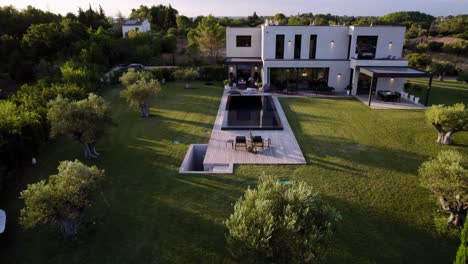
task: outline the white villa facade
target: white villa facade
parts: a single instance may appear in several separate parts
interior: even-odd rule
[[[146,19],[128,19],[130,20],[126,20],[122,26],[122,30],[123,38],[125,38],[128,36],[128,32],[132,30],[139,32],[147,32],[151,31],[151,27],[149,21]]]
[[[266,24],[259,27],[228,27],[226,33],[226,66],[229,78],[253,78],[261,80],[273,90],[280,90],[288,86],[294,85],[298,90],[305,90],[319,83],[335,88],[335,92],[344,92],[347,87],[352,87],[352,95],[369,94],[372,84],[375,90],[388,90],[397,91],[403,88],[405,78],[382,77],[375,81],[359,70],[364,67],[378,67],[405,68],[410,70],[407,60],[402,58],[405,31],[405,27],[377,26],[364,27],[358,26],[282,26]]]

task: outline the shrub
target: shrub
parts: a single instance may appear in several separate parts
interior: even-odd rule
[[[432,60],[432,58],[430,55],[426,54],[415,53],[411,53],[407,55],[406,54],[406,59],[408,59],[408,63],[410,67],[416,67],[414,68],[424,69],[431,64]]]
[[[427,49],[431,51],[441,51],[442,47],[443,47],[444,43],[435,41],[428,41],[426,44]]]
[[[200,79],[204,81],[222,81],[225,77],[225,71],[224,67],[220,66],[205,66],[200,68]]]
[[[463,72],[459,74],[457,78],[457,81],[461,81],[467,83],[468,83],[468,72]]]
[[[339,213],[327,203],[304,182],[294,182],[290,185],[284,185],[270,176],[261,176],[257,189],[248,189],[243,196],[234,204],[234,212],[225,222],[228,232],[227,241],[232,254],[236,257],[256,263],[260,262],[277,263],[314,263],[324,258],[333,235],[335,226],[340,218]]]

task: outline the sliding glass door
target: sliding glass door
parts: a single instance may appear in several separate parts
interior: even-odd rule
[[[270,76],[270,85],[273,91],[281,91],[286,90],[290,91],[296,90],[303,91],[312,90],[316,87],[320,85],[328,85],[328,78],[329,68],[269,68]]]

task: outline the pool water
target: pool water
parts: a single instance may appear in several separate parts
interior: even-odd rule
[[[226,109],[222,129],[225,130],[282,130],[283,128],[272,97],[270,96],[250,96],[230,95],[227,99]]]

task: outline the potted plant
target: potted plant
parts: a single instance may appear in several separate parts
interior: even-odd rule
[[[351,95],[352,87],[351,85],[347,85],[345,89],[347,95]]]
[[[226,89],[230,89],[231,87],[230,82],[231,81],[227,79],[223,81],[224,83],[224,88]]]

